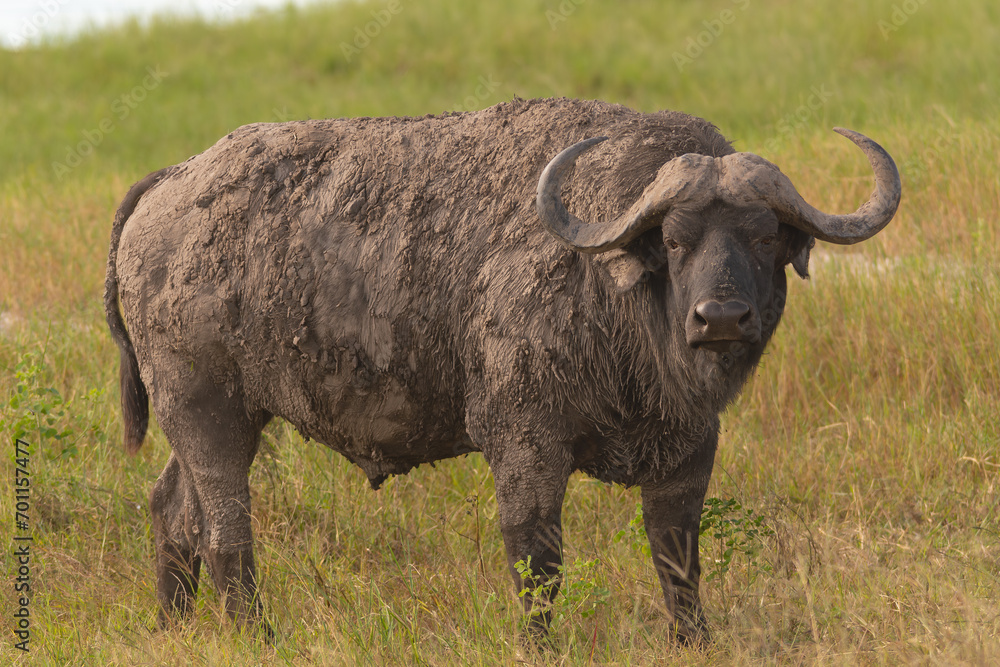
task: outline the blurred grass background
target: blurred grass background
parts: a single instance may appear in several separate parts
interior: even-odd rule
[[[290,7],[225,24],[166,17],[0,53],[0,349],[3,441],[22,433],[33,445],[33,659],[40,664],[284,663],[305,664],[509,664],[516,659],[564,664],[736,664],[992,664],[999,654],[997,497],[1000,394],[1000,102],[997,73],[1000,8],[996,3],[679,1],[447,3],[375,2]],[[757,376],[727,415],[711,493],[763,515],[770,533],[751,537],[746,511],[727,514],[729,533],[702,541],[708,570],[721,573],[702,588],[716,642],[701,651],[669,645],[654,572],[628,531],[638,494],[575,476],[564,509],[570,589],[551,655],[525,656],[517,641],[518,609],[506,572],[488,470],[478,455],[417,470],[373,495],[359,470],[282,424],[273,425],[252,476],[262,590],[279,639],[273,650],[238,635],[224,618],[210,584],[203,587],[196,619],[170,634],[150,634],[156,609],[146,494],[167,458],[168,446],[155,427],[139,457],[129,461],[120,449],[116,352],[103,324],[101,293],[112,213],[130,184],[156,168],[182,161],[243,123],[357,115],[416,115],[489,106],[517,95],[598,98],[650,111],[666,107],[709,118],[742,150],[757,152],[780,165],[810,202],[829,211],[850,211],[871,192],[871,173],[859,151],[829,129],[838,124],[871,135],[894,155],[904,178],[904,199],[896,220],[876,238],[855,248],[817,248],[810,282],[793,280],[787,313]],[[13,491],[0,494],[0,517],[13,515]],[[26,661],[5,639],[0,655]],[[354,42],[367,25],[370,43]]]

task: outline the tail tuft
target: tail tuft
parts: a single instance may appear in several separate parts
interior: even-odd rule
[[[149,413],[148,392],[140,377],[137,360],[134,354],[128,354],[123,349],[121,353],[120,377],[121,405],[124,423],[124,446],[127,453],[132,456],[137,454],[142,444],[148,427]]]

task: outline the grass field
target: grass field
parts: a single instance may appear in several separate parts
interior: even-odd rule
[[[220,26],[171,18],[0,54],[0,365],[0,409],[4,458],[0,519],[6,528],[14,515],[14,436],[31,442],[31,655],[13,649],[16,562],[4,555],[2,662],[22,664],[511,664],[517,661],[562,664],[995,664],[1000,658],[1000,174],[999,5],[995,3],[714,1],[699,3],[512,0],[506,3],[376,2],[289,9]],[[668,107],[709,118],[742,149],[779,163],[809,200],[825,210],[850,211],[871,192],[870,171],[859,151],[829,129],[838,124],[871,135],[895,156],[904,180],[904,201],[894,222],[874,240],[853,248],[817,248],[810,282],[792,281],[786,318],[743,397],[725,416],[702,549],[708,580],[701,587],[715,641],[701,650],[670,645],[658,584],[632,523],[639,494],[574,476],[564,508],[567,591],[558,601],[553,651],[540,657],[521,654],[519,604],[509,586],[489,470],[478,454],[419,469],[373,493],[359,470],[282,423],[271,424],[251,480],[261,588],[278,640],[272,649],[233,631],[210,584],[202,588],[196,617],[174,632],[156,633],[152,543],[146,497],[170,450],[155,425],[138,458],[124,456],[117,402],[117,353],[104,325],[101,296],[112,212],[130,184],[155,168],[187,159],[244,122],[361,115],[414,115],[488,106],[516,95],[600,98],[648,111]]]

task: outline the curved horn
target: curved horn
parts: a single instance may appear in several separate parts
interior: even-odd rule
[[[819,240],[841,244],[852,244],[868,239],[885,227],[895,214],[901,198],[901,184],[898,171],[892,157],[873,140],[850,130],[835,128],[836,132],[848,138],[865,153],[875,173],[876,188],[868,201],[851,214],[833,215],[822,212],[805,202],[792,183],[776,166],[760,156],[748,153],[734,153],[718,158],[697,154],[682,155],[664,164],[638,200],[621,217],[609,222],[588,224],[569,213],[560,199],[563,180],[581,154],[608,138],[598,137],[580,142],[562,151],[544,169],[538,183],[536,204],[539,216],[547,229],[570,248],[587,253],[599,253],[621,247],[656,225],[672,205],[682,202],[704,203],[715,197],[736,205],[765,205],[775,211],[783,221],[812,235]]]
[[[840,244],[853,244],[872,237],[887,225],[897,210],[901,196],[901,180],[896,166],[890,155],[878,144],[862,134],[841,128],[833,128],[836,132],[848,138],[865,153],[875,174],[876,187],[869,200],[851,214],[835,215],[824,213],[805,202],[792,183],[777,167],[759,157],[747,154],[733,154],[722,158],[726,175],[722,178],[721,189],[731,191],[745,189],[745,194],[753,193],[758,200],[762,200],[789,224],[806,232],[823,241]]]
[[[564,150],[551,160],[542,172],[537,189],[536,205],[538,214],[547,230],[569,247],[584,253],[601,253],[623,246],[660,222],[659,217],[667,211],[675,200],[689,198],[697,193],[713,192],[717,181],[715,158],[696,154],[686,154],[674,159],[662,167],[657,177],[646,189],[643,194],[621,217],[609,222],[588,224],[568,212],[561,200],[561,192],[564,179],[580,155],[608,137],[597,137],[582,141]]]

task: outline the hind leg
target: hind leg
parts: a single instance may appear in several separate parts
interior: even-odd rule
[[[248,466],[231,465],[214,470],[205,469],[195,474],[195,484],[203,512],[204,533],[199,552],[205,559],[217,590],[223,598],[226,611],[239,627],[261,625],[265,634],[270,636],[271,632],[262,618],[262,605],[258,594],[250,511],[250,496],[247,481]],[[239,475],[243,484],[233,482],[232,478]]]
[[[193,607],[198,586],[201,558],[197,555],[196,540],[192,530],[196,520],[190,511],[198,507],[189,474],[184,472],[177,457],[172,453],[151,494],[150,503],[156,553],[157,595],[161,607],[158,622],[161,629],[170,625],[172,619],[185,617]]]
[[[258,447],[260,434],[269,417],[266,413],[248,411],[241,389],[233,383],[219,385],[206,378],[198,377],[188,366],[172,378],[183,380],[166,391],[160,388],[153,392],[154,409],[173,450],[172,458],[153,492],[154,525],[157,547],[157,589],[164,615],[186,611],[196,590],[200,561],[204,559],[228,613],[238,625],[262,630],[268,638],[272,634],[262,617],[262,608],[258,595],[254,558],[248,473]]]

